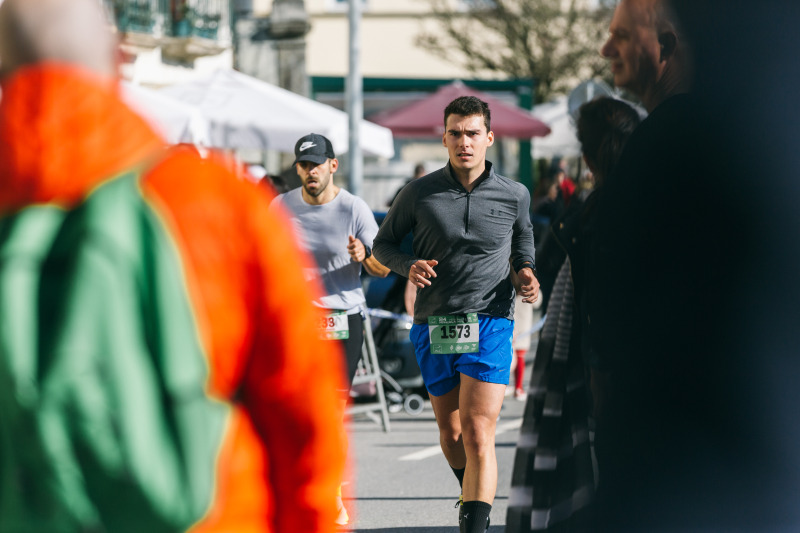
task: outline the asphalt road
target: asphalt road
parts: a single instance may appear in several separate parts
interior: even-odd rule
[[[391,415],[390,433],[385,432],[377,422],[364,415],[355,415],[349,424],[353,484],[345,488],[345,504],[351,515],[350,525],[343,531],[394,533],[453,533],[458,531],[458,511],[455,506],[460,492],[458,482],[446,462],[438,444],[438,431],[429,402],[419,416],[410,416],[402,412]],[[497,427],[496,448],[498,464],[498,489],[491,515],[490,533],[499,533],[505,530],[505,516],[515,449],[525,402],[506,396]],[[526,372],[528,376],[531,364],[530,351]]]

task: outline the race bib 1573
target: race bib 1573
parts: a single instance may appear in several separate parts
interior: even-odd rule
[[[479,326],[477,313],[467,313],[469,314],[434,316],[429,316],[428,323],[431,347],[430,348],[431,354],[448,354],[477,352],[479,348]]]

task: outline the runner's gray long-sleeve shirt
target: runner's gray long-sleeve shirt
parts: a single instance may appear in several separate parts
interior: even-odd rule
[[[524,266],[534,267],[534,242],[529,212],[530,195],[524,186],[496,173],[487,160],[487,168],[471,192],[467,192],[452,173],[450,165],[409,183],[401,191],[382,224],[374,241],[373,252],[377,260],[406,278],[413,263],[421,259],[438,261],[431,286],[418,290],[414,313],[414,323],[426,323],[429,316],[475,312],[513,320],[514,290],[509,277],[510,269],[509,258],[516,272]],[[400,243],[409,232],[413,233],[413,256],[400,251]]]

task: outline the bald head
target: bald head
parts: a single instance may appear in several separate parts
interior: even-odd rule
[[[110,77],[116,75],[115,40],[109,29],[98,0],[4,0],[0,6],[0,72],[5,77],[23,66],[47,61],[51,61],[81,66],[97,74]]]

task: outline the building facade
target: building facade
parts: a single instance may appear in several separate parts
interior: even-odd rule
[[[231,9],[228,0],[102,0],[110,22],[114,25],[120,37],[122,56],[121,72],[124,78],[143,85],[158,87],[184,81],[201,73],[232,66],[234,55]]]

